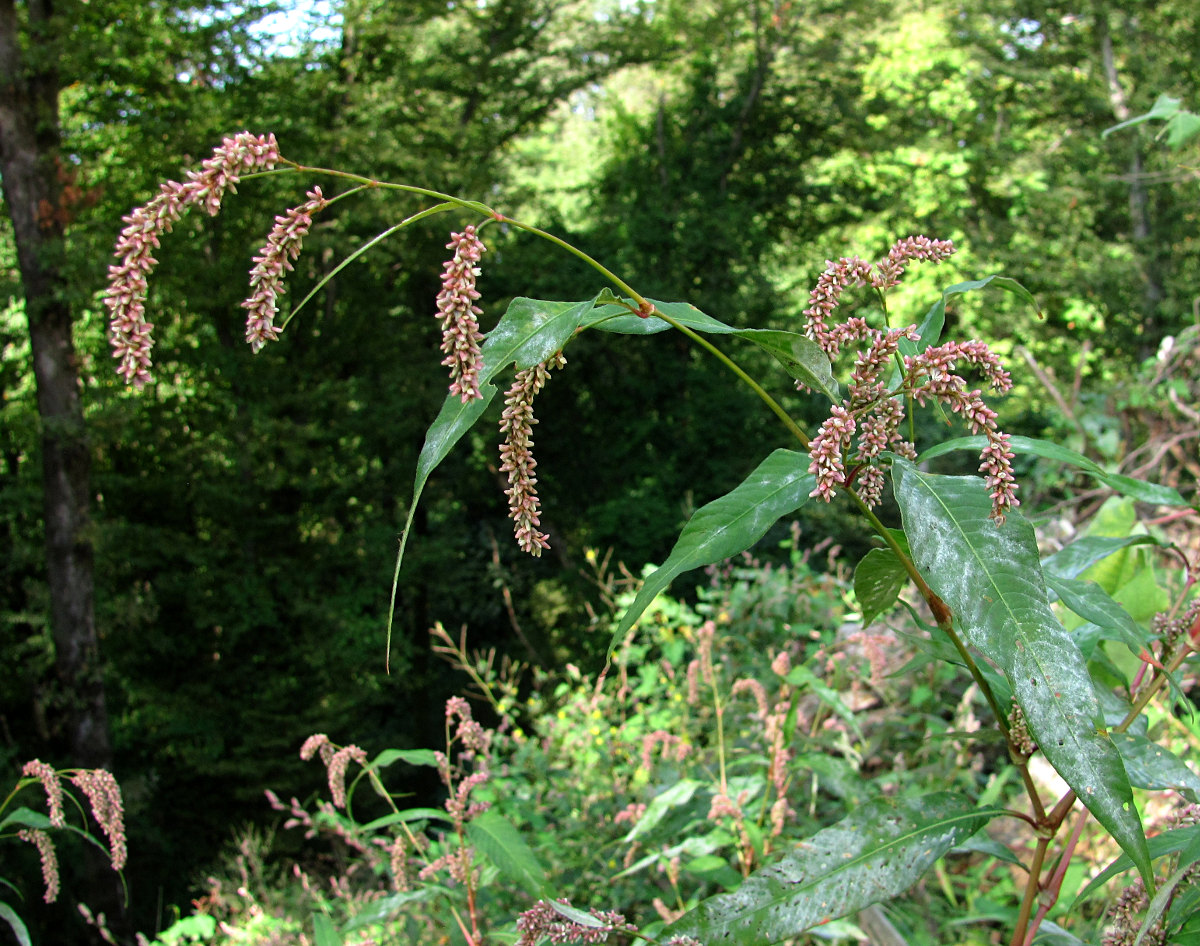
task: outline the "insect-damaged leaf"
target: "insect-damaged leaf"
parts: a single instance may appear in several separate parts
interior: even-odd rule
[[[941,855],[983,827],[999,810],[978,808],[966,797],[944,792],[906,799],[878,799],[856,809],[847,817],[797,845],[778,862],[751,874],[736,891],[711,897],[664,930],[661,937],[690,936],[704,943],[733,943],[758,946],[787,940],[810,928],[900,894],[912,886]]]
[[[1105,729],[1085,661],[1074,642],[1050,609],[1032,526],[1020,515],[1012,512],[1002,528],[989,518],[993,503],[982,478],[942,476],[924,473],[905,460],[895,460],[892,478],[914,562],[934,592],[947,603],[964,638],[1003,670],[1042,753],[1138,867],[1148,887],[1153,887],[1146,841],[1121,757]]]

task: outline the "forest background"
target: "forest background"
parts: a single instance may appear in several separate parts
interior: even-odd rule
[[[120,217],[233,131],[275,132],[289,157],[475,197],[564,236],[657,299],[686,299],[731,324],[792,328],[826,259],[855,254],[875,259],[910,232],[956,241],[951,263],[912,275],[898,298],[921,308],[947,284],[995,272],[1017,277],[1037,296],[1045,318],[1000,299],[958,305],[949,319],[1035,371],[1000,410],[1005,431],[1063,439],[1102,463],[1119,464],[1134,448],[1120,419],[1141,393],[1132,379],[1167,339],[1200,320],[1200,231],[1195,172],[1146,125],[1106,138],[1102,130],[1148,110],[1160,94],[1200,102],[1200,11],[1193,2],[1068,4],[970,1],[793,3],[783,0],[618,3],[547,0],[328,4],[313,11],[216,3],[0,3],[0,30],[30,75],[51,76],[60,134],[44,153],[58,184],[50,221],[59,311],[68,313],[82,425],[59,427],[40,410],[11,205],[0,216],[0,639],[0,762],[14,778],[24,760],[110,766],[126,790],[132,927],[155,929],[165,905],[182,904],[239,825],[273,819],[262,790],[305,796],[320,781],[295,750],[314,731],[372,746],[425,746],[443,730],[442,699],[460,684],[429,650],[428,627],[469,625],[472,641],[548,668],[602,660],[606,633],[586,634],[596,589],[584,578],[588,549],[630,566],[661,561],[690,511],[741,481],[771,423],[753,398],[710,379],[715,367],[682,342],[613,349],[585,338],[573,348],[573,385],[549,386],[539,403],[539,479],[554,552],[530,561],[511,544],[494,443],[476,434],[429,484],[400,584],[390,674],[384,673],[383,636],[395,548],[424,431],[446,393],[433,308],[447,235],[441,221],[380,246],[339,274],[275,345],[252,357],[241,342],[246,271],[274,215],[297,202],[286,182],[246,182],[217,221],[191,217],[171,235],[153,289],[157,382],[137,398],[113,374],[101,294]],[[94,565],[94,662],[64,668],[44,535],[43,458],[66,441],[88,456],[79,543]],[[492,229],[480,284],[487,328],[511,297],[576,298],[590,277],[529,241]],[[291,289],[293,301],[357,247],[416,208],[383,196],[336,204],[312,230]],[[805,509],[802,529],[866,549],[866,538],[837,505]],[[1027,464],[1030,489],[1070,497],[1071,485]],[[286,35],[257,26],[273,8],[288,13]],[[77,733],[99,732],[83,759]],[[705,448],[715,428],[723,450]]]

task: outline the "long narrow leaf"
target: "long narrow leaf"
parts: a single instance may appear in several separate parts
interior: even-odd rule
[[[1049,606],[1032,525],[1015,512],[1001,528],[990,519],[991,498],[981,478],[940,476],[921,472],[912,464],[897,457],[893,469],[893,483],[915,563],[932,588],[949,605],[964,638],[1003,670],[1042,753],[1137,865],[1149,889],[1153,886],[1146,841],[1120,754],[1107,734],[1084,658]]]
[[[525,892],[535,897],[547,897],[545,872],[534,853],[520,833],[512,823],[494,811],[487,811],[468,822],[467,831],[472,843],[499,871],[502,876],[521,887]]]
[[[647,578],[617,627],[609,648],[611,653],[657,595],[667,588],[672,580],[683,572],[717,562],[746,550],[761,538],[778,519],[796,510],[806,503],[815,484],[815,477],[807,471],[810,460],[807,454],[778,448],[760,464],[747,479],[725,496],[709,503],[696,512],[684,528],[666,562]]]
[[[1173,488],[1150,483],[1120,474],[1110,473],[1085,456],[1051,441],[1015,435],[1010,437],[1010,448],[1014,454],[1028,454],[1074,466],[1116,491],[1139,501],[1160,505],[1175,506],[1188,506],[1188,502]],[[958,450],[980,451],[986,444],[986,438],[981,434],[944,441],[924,452],[917,461],[922,462]]]
[[[408,516],[401,537],[394,572],[388,615],[386,654],[390,659],[390,641],[399,575],[408,538],[423,489],[429,476],[466,432],[478,421],[498,391],[491,381],[502,370],[513,364],[519,369],[526,369],[544,360],[565,346],[594,305],[594,298],[581,303],[551,302],[521,298],[514,299],[503,317],[488,336],[482,348],[483,367],[480,372],[479,385],[482,398],[463,404],[459,395],[449,395],[436,419],[427,431],[426,440],[418,459]]]
[[[847,817],[797,845],[777,863],[753,873],[735,892],[713,896],[661,932],[662,937],[689,936],[704,943],[727,943],[763,946],[795,937],[803,931],[897,895],[910,888],[940,856],[982,828],[993,817],[1001,813],[998,809],[977,809],[968,798],[944,792],[908,799],[878,799],[856,809]]]

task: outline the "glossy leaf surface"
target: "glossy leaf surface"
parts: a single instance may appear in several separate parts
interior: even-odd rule
[[[1015,435],[1010,437],[1010,447],[1014,454],[1028,454],[1074,466],[1118,492],[1141,502],[1172,506],[1188,506],[1188,502],[1173,488],[1150,483],[1119,474],[1110,473],[1093,461],[1077,452],[1050,441]],[[981,451],[986,444],[986,438],[980,435],[947,440],[923,452],[918,463],[959,450]]]
[[[912,886],[941,855],[983,827],[999,810],[976,808],[968,798],[941,792],[909,799],[877,799],[854,810],[849,816],[797,845],[779,861],[750,875],[736,891],[710,898],[664,930],[662,936],[688,935],[704,943],[734,943],[755,946],[783,941],[813,927],[900,894]]]
[[[815,477],[807,471],[810,460],[807,454],[778,448],[762,462],[745,480],[726,495],[709,503],[697,511],[688,522],[664,564],[647,577],[630,607],[622,617],[609,647],[612,651],[658,594],[667,588],[672,580],[683,572],[717,562],[746,550],[759,540],[778,519],[796,510],[806,503],[815,484]]]
[[[903,459],[894,461],[893,482],[915,564],[935,592],[948,604],[962,637],[1003,670],[1042,753],[1132,859],[1152,887],[1146,841],[1121,758],[1103,725],[1085,660],[1049,606],[1032,525],[1015,511],[1001,528],[990,519],[991,498],[981,478],[928,475]]]
[[[467,832],[473,845],[498,869],[504,878],[518,885],[532,896],[545,896],[545,872],[534,853],[516,827],[508,820],[494,811],[487,811],[467,822]]]
[[[1144,736],[1128,733],[1113,733],[1113,739],[1124,760],[1125,768],[1134,787],[1152,790],[1187,790],[1200,793],[1200,777],[1181,759],[1169,750]]]

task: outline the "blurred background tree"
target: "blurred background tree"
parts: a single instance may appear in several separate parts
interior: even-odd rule
[[[157,381],[138,396],[113,376],[100,293],[120,217],[236,130],[274,131],[289,158],[478,197],[572,239],[656,299],[686,299],[728,323],[793,327],[826,257],[882,255],[895,237],[922,232],[960,244],[951,264],[915,271],[894,304],[918,317],[942,286],[999,271],[1023,280],[1043,301],[1044,323],[992,296],[953,308],[949,316],[1015,358],[1018,344],[1060,378],[1082,368],[1099,400],[1194,318],[1198,254],[1194,178],[1145,126],[1102,140],[1100,130],[1148,109],[1160,92],[1199,101],[1193,4],[1069,5],[765,0],[624,3],[576,0],[317,4],[318,23],[293,4],[58,4],[54,47],[33,42],[40,4],[6,4],[0,25],[28,69],[53,66],[62,180],[82,196],[59,225],[55,298],[66,307],[79,400],[70,431],[92,471],[80,499],[95,560],[95,618],[116,773],[126,787],[133,829],[129,875],[134,926],[151,930],[159,903],[179,903],[238,823],[267,817],[261,790],[304,794],[313,784],[294,752],[311,731],[372,745],[423,745],[442,726],[438,695],[456,685],[428,655],[427,627],[470,625],[473,641],[547,664],[598,657],[606,641],[586,636],[585,548],[609,549],[633,569],[663,557],[689,512],[739,481],[777,437],[770,419],[691,347],[673,339],[582,339],[539,401],[539,472],[554,552],[534,561],[511,544],[493,441],[470,438],[430,482],[401,582],[391,676],[383,674],[382,640],[393,557],[425,428],[445,394],[433,304],[451,216],[433,218],[351,264],[290,324],[281,341],[252,358],[241,339],[246,272],[276,213],[301,202],[310,182],[286,177],[244,183],[218,220],[189,216],[164,243],[151,293]],[[53,683],[64,646],[53,635],[55,594],[43,538],[43,460],[61,428],[38,403],[29,330],[38,320],[18,248],[16,183],[6,167],[0,243],[0,611],[8,681],[0,697],[7,767],[39,755],[62,765],[85,761],[51,725],[63,691]],[[491,227],[481,281],[488,328],[513,296],[585,299],[599,288],[592,274],[533,240]],[[318,219],[288,289],[293,303],[353,250],[420,206],[372,193],[339,203]],[[1064,422],[1040,387],[1025,385],[1007,426],[1032,435]],[[813,510],[812,528],[863,541],[837,504]],[[255,26],[276,9],[287,35]],[[803,411],[803,400],[783,381],[774,392]]]

